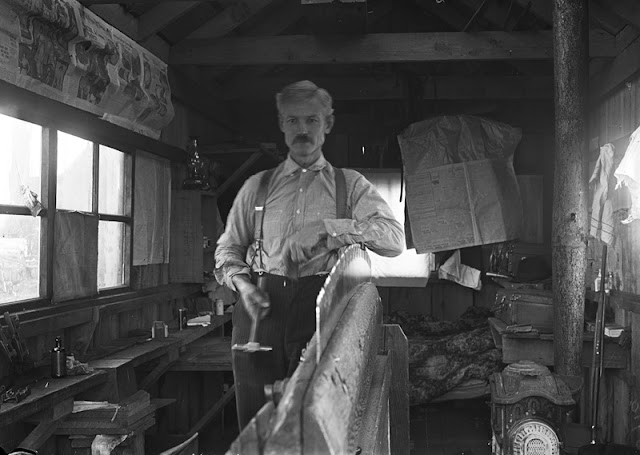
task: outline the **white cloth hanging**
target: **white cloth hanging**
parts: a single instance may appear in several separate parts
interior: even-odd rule
[[[609,179],[611,175],[613,167],[613,159],[615,148],[612,144],[608,143],[600,147],[600,154],[588,184],[595,184],[590,227],[590,235],[603,241],[608,244],[612,244],[613,236],[614,222],[612,204],[609,195]]]
[[[622,160],[614,173],[617,181],[615,189],[617,189],[624,185],[628,188],[631,199],[631,206],[627,218],[621,221],[624,225],[636,219],[640,218],[640,127],[632,133],[628,147]]]

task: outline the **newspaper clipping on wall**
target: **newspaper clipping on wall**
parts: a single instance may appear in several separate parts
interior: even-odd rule
[[[521,138],[521,131],[508,125],[479,117],[461,115],[436,117],[412,124],[398,136],[406,180],[409,235],[418,253],[434,252],[499,242],[520,237],[522,225],[522,205],[518,183],[513,166],[513,154]]]
[[[174,114],[167,72],[167,64],[74,0],[4,0],[0,5],[0,78],[15,85],[100,116],[104,119],[148,136],[158,138],[161,130],[172,120]]]

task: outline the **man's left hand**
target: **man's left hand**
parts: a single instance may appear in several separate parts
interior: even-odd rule
[[[284,257],[290,260],[293,265],[298,265],[306,263],[319,254],[327,250],[327,238],[328,234],[323,221],[316,221],[305,226],[299,231],[286,239],[284,245]]]

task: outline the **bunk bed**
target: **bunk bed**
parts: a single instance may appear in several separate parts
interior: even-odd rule
[[[385,323],[400,324],[408,339],[409,363],[409,397],[411,406],[422,405],[430,402],[457,399],[469,399],[489,394],[488,379],[492,373],[502,370],[502,357],[493,340],[488,320],[493,315],[489,309],[478,307],[469,307],[457,321],[437,321],[431,316],[410,314],[403,312],[392,312],[385,317]]]

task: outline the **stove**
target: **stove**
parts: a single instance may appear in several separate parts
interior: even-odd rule
[[[502,372],[493,374],[490,379],[491,391],[491,413],[493,437],[492,442],[492,455],[559,455],[562,443],[559,431],[561,426],[571,420],[571,416],[575,403],[569,388],[561,378],[551,372],[547,367],[528,360],[523,360],[507,366]]]

